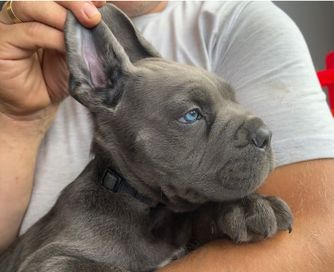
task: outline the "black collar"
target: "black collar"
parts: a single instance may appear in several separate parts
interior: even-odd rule
[[[99,182],[100,184],[107,189],[115,193],[126,193],[137,199],[142,202],[150,206],[154,203],[153,201],[146,197],[142,195],[126,181],[126,179],[117,173],[117,172],[110,168],[106,168],[106,169],[101,177],[100,175]]]

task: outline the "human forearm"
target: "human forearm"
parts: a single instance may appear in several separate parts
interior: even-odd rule
[[[331,272],[334,266],[334,231],[334,211],[333,207],[334,199],[334,188],[333,184],[334,176],[334,159],[328,160],[319,160],[304,162],[282,167],[274,171],[262,189],[261,193],[280,196],[289,204],[294,215],[293,232],[289,234],[285,232],[265,241],[257,243],[236,245],[226,241],[218,241],[207,245],[193,252],[183,259],[172,264],[161,271],[168,272],[189,272],[203,271],[208,272],[242,271],[259,272],[279,272],[283,271],[302,272],[314,271],[321,272]]]
[[[239,272],[282,272],[280,271],[303,272],[330,272],[332,267],[334,267],[334,261],[332,257],[333,248],[330,248],[330,241],[327,236],[327,232],[319,231],[323,227],[330,231],[330,228],[318,222],[307,221],[306,225],[313,225],[313,227],[305,229],[303,222],[299,222],[300,226],[297,225],[291,234],[281,233],[271,239],[257,243],[236,245],[226,241],[217,241],[209,244],[193,252],[183,259],[172,264],[161,271],[166,272]]]
[[[0,202],[0,251],[6,248],[15,238],[18,232],[21,221],[28,205],[32,189],[34,172],[36,159],[39,146],[44,134],[42,127],[35,124],[34,121],[27,121],[17,120],[7,117],[6,115],[0,114]]]

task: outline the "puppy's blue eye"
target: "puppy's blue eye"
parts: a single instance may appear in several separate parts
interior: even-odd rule
[[[180,122],[187,124],[191,124],[201,119],[202,117],[202,116],[197,109],[195,109],[188,112],[183,116],[180,118],[179,119]]]

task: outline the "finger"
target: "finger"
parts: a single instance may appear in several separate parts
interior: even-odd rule
[[[66,9],[57,3],[48,1],[49,2],[36,2],[12,1],[12,8],[16,15],[21,21],[26,22],[32,22],[34,21],[42,23],[58,29],[63,30],[66,17]],[[9,17],[7,12],[3,9],[0,14],[0,21],[7,24],[13,24],[13,21]]]
[[[82,24],[87,27],[92,27],[99,23],[101,19],[101,15],[97,9],[95,5],[87,1],[82,2],[60,1],[59,3],[47,1],[13,1],[12,8],[19,19],[24,22],[30,22],[34,21],[42,23],[58,29],[63,31],[67,13],[66,9],[70,9]],[[4,8],[0,13],[0,21],[7,24],[13,24],[12,19],[8,15]],[[97,5],[102,5],[103,3],[99,4]]]
[[[98,24],[101,20],[101,15],[97,8],[92,2],[88,1],[79,2],[73,1],[57,1],[57,3],[58,3],[67,9],[71,10],[75,16],[80,22],[82,24],[87,27],[93,27]]]
[[[32,22],[27,23],[18,24],[10,25],[4,25],[0,24],[0,60],[15,60],[25,58],[29,56],[34,52],[40,48],[52,49],[61,52],[65,52],[64,45],[64,37],[62,32],[54,28],[45,25],[40,23]]]
[[[92,2],[97,8],[101,8],[102,6],[106,4],[106,1],[92,1]]]

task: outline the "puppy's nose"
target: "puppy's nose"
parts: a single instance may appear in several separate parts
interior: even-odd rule
[[[271,140],[272,134],[272,132],[265,126],[261,126],[257,128],[252,132],[251,133],[251,140],[253,144],[257,147],[262,149],[269,145]]]

